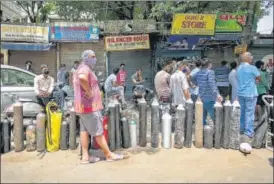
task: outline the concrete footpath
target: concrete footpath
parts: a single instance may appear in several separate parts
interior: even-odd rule
[[[273,152],[265,149],[253,150],[252,154],[245,156],[238,151],[221,149],[217,150],[213,149],[211,150],[191,148],[184,148],[179,150],[174,148],[166,150],[162,149],[152,149],[148,147],[144,148],[138,148],[134,150],[123,150],[131,156],[129,159],[117,162],[108,162],[102,161],[95,164],[80,165],[79,162],[78,150],[59,151],[54,153],[48,153],[41,159],[37,156],[37,152],[28,152],[24,151],[19,153],[11,152],[1,156],[1,183],[5,183],[9,182],[14,183],[22,182],[35,183],[41,182],[60,183],[94,183],[105,182],[109,183],[136,182],[158,183],[187,182],[226,182],[269,183],[273,183]]]

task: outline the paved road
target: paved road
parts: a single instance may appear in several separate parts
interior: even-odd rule
[[[131,156],[129,159],[118,162],[108,163],[104,161],[94,164],[80,165],[76,150],[59,151],[54,153],[47,153],[44,158],[40,160],[37,156],[37,152],[23,152],[19,153],[11,152],[1,156],[1,183],[12,182],[83,182],[92,182],[96,183],[101,182],[152,182],[157,183],[170,182],[241,182],[268,183],[273,182],[273,152],[263,149],[257,150],[253,150],[252,154],[244,157],[239,151],[227,150],[222,149],[218,150],[213,149],[211,150],[191,148],[190,149],[184,148],[180,150],[172,148],[168,150],[160,149],[154,149],[148,148],[138,148],[134,150],[126,150]]]

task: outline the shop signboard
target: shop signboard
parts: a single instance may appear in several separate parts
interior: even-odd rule
[[[148,34],[145,34],[141,35],[137,35],[119,36],[109,36],[105,37],[105,50],[108,51],[117,51],[130,50],[149,49],[150,49],[150,45],[149,36]]]
[[[173,18],[171,33],[171,35],[214,35],[215,32],[215,28],[216,14],[175,14]]]
[[[98,42],[99,40],[99,34],[100,30],[98,27],[88,26],[82,25],[84,26],[67,26],[57,25],[52,27],[51,28],[51,41],[62,42]]]
[[[29,42],[44,43],[48,43],[49,41],[49,27],[36,26],[20,25],[1,24],[1,41],[10,41]]]
[[[216,33],[229,32],[241,32],[243,31],[243,27],[246,23],[246,15],[242,14],[234,14],[224,13],[220,13],[218,14],[217,15],[216,22],[216,26],[215,31]]]

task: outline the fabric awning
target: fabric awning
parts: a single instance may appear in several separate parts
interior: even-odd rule
[[[1,47],[2,49],[11,50],[18,50],[35,51],[49,51],[50,49],[53,45],[52,43],[24,43],[8,42],[1,42]]]

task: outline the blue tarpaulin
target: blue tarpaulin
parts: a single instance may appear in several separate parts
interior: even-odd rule
[[[49,51],[51,47],[54,44],[50,43],[23,43],[7,42],[1,42],[1,47],[2,49],[11,50],[19,50],[36,51]]]

